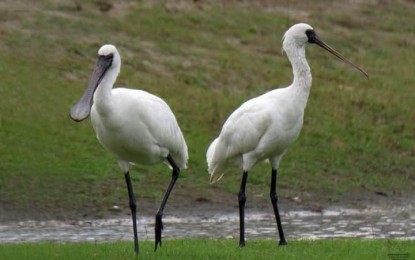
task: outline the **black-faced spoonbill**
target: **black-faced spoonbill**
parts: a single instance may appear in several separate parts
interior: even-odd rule
[[[136,217],[136,201],[131,182],[129,168],[131,163],[144,164],[155,164],[164,162],[170,165],[172,169],[172,178],[155,218],[155,251],[161,243],[161,235],[163,227],[162,218],[164,207],[179,175],[180,169],[186,168],[188,158],[187,147],[184,138],[173,113],[168,105],[160,98],[144,91],[122,88],[112,88],[120,71],[121,59],[116,47],[112,45],[103,45],[98,52],[98,59],[88,87],[79,102],[71,108],[70,117],[77,122],[84,120],[90,113],[93,127],[99,141],[117,160],[120,167],[124,173],[128,191],[129,201],[132,216],[134,235],[134,249],[137,254],[139,250],[138,243]]]
[[[308,43],[317,44],[340,59],[353,66],[367,77],[364,71],[349,61],[320,39],[311,26],[307,24],[301,23],[293,26],[283,35],[283,49],[292,65],[294,79],[292,84],[285,88],[281,88],[270,91],[260,96],[247,101],[231,114],[224,124],[220,134],[211,144],[207,152],[208,170],[211,176],[210,182],[214,183],[222,177],[229,166],[237,166],[243,170],[243,174],[238,198],[239,202],[240,228],[240,247],[245,246],[244,223],[244,209],[246,200],[245,189],[249,170],[257,163],[268,159],[272,167],[270,194],[272,204],[274,211],[280,239],[279,245],[286,245],[278,207],[278,199],[276,190],[277,172],[281,159],[289,146],[297,139],[303,124],[303,117],[311,87],[312,79],[310,68],[305,57],[305,48]]]

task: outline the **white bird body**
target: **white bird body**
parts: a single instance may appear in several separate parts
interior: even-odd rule
[[[232,113],[226,121],[218,137],[211,143],[206,154],[211,183],[220,180],[229,166],[237,166],[243,170],[243,174],[238,198],[239,204],[240,228],[240,247],[245,246],[245,226],[244,222],[246,197],[245,190],[249,170],[258,162],[268,159],[272,167],[271,178],[270,196],[277,224],[280,240],[279,245],[286,245],[278,207],[278,198],[276,190],[277,174],[280,161],[287,149],[299,136],[303,123],[304,112],[310,92],[312,81],[311,71],[305,56],[305,48],[308,43],[314,43],[327,50],[337,57],[353,66],[367,76],[365,72],[342,56],[319,38],[311,26],[307,24],[301,23],[292,26],[283,36],[283,49],[292,65],[293,73],[293,82],[290,86],[270,91],[260,96],[247,101]]]
[[[156,215],[155,232],[155,250],[161,243],[161,235],[163,227],[162,218],[165,205],[178,177],[181,169],[185,168],[188,158],[187,145],[173,113],[168,105],[160,98],[145,91],[122,88],[113,88],[121,67],[121,58],[114,45],[103,45],[98,52],[98,59],[88,87],[79,102],[71,108],[70,115],[74,121],[82,121],[90,114],[93,127],[99,141],[109,152],[115,156],[121,169],[124,173],[127,186],[132,217],[134,234],[134,245],[135,253],[139,252],[136,216],[136,201],[129,172],[130,164],[134,163],[143,164],[154,164],[164,162],[172,168],[172,177],[159,209]]]
[[[289,87],[273,90],[253,99],[247,101],[231,114],[225,123],[219,136],[208,149],[208,169],[212,176],[211,179],[213,183],[219,180],[228,166],[233,165],[247,171],[259,162],[268,159],[274,168],[278,168],[279,162],[285,151],[297,138],[300,133],[302,127],[305,104],[294,102],[296,95],[301,95],[301,91],[296,91],[296,86],[293,85]]]
[[[99,92],[100,86],[94,94],[95,102],[91,109],[91,121],[97,137],[101,144],[120,161],[142,164],[156,164],[165,161],[167,156],[170,154],[180,168],[186,168],[186,164],[188,157],[186,144],[175,117],[168,105],[160,98],[145,91],[122,88],[116,88],[111,90],[111,95],[108,101],[98,96],[103,92]]]
[[[224,124],[221,132],[219,136],[210,146],[207,153],[208,170],[211,175],[211,183],[218,181],[223,175],[230,164],[236,166],[248,172],[256,163],[268,159],[273,169],[278,169],[280,161],[286,150],[299,136],[303,123],[304,112],[307,102],[311,86],[312,79],[311,72],[305,57],[305,44],[301,46],[293,45],[288,41],[284,41],[284,49],[293,66],[294,81],[289,87],[272,90],[262,95],[247,101],[232,113]]]

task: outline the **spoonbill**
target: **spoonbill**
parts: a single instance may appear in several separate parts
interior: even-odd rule
[[[316,44],[352,66],[368,77],[364,71],[342,56],[319,38],[314,29],[310,25],[303,23],[292,25],[283,36],[283,49],[292,65],[293,73],[293,81],[290,86],[273,90],[245,102],[231,114],[224,124],[219,136],[210,144],[206,154],[211,184],[219,181],[230,166],[236,166],[244,171],[238,196],[240,224],[240,236],[239,247],[245,246],[244,223],[246,195],[245,190],[248,174],[251,168],[259,162],[268,159],[272,168],[271,179],[270,196],[275,216],[280,240],[279,245],[287,245],[281,222],[278,205],[278,198],[276,189],[277,173],[281,159],[289,147],[299,136],[303,123],[303,118],[312,82],[311,72],[305,56],[305,48],[308,43]]]
[[[125,176],[133,224],[134,240],[134,250],[137,255],[139,251],[136,218],[136,201],[129,172],[130,164],[155,164],[164,162],[172,168],[172,177],[159,209],[155,217],[155,249],[162,244],[161,237],[163,226],[162,220],[163,210],[176,181],[179,177],[180,169],[186,168],[188,158],[187,145],[173,113],[168,105],[160,98],[145,91],[122,88],[113,88],[121,67],[121,56],[114,45],[103,45],[98,52],[98,58],[88,86],[80,100],[70,109],[70,116],[74,121],[79,122],[87,118],[90,113],[92,124],[99,141],[116,159]]]

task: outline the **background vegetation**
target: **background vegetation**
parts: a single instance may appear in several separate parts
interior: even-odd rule
[[[289,85],[292,77],[290,64],[281,51],[281,38],[286,29],[296,22],[307,22],[313,26],[322,38],[369,73],[369,81],[316,46],[308,46],[307,55],[313,74],[313,85],[300,138],[283,159],[280,170],[279,187],[282,200],[308,204],[317,201],[323,204],[350,202],[357,203],[374,194],[400,198],[413,195],[415,162],[414,64],[415,56],[415,29],[413,25],[414,1],[277,1],[164,1],[70,1],[48,0],[32,2],[4,0],[0,4],[0,219],[15,218],[105,216],[111,213],[112,205],[126,203],[126,194],[124,180],[114,160],[96,141],[90,122],[74,123],[68,117],[69,108],[78,100],[87,84],[94,64],[98,48],[107,42],[117,46],[123,59],[122,71],[116,84],[146,90],[165,99],[175,113],[187,141],[190,155],[189,167],[182,175],[173,195],[184,200],[217,202],[238,190],[240,179],[239,170],[230,171],[218,185],[209,187],[205,159],[205,151],[230,113],[246,100],[276,87]],[[133,170],[133,180],[138,199],[159,202],[170,178],[169,170],[164,166],[150,167],[136,166]],[[263,164],[255,168],[249,178],[248,195],[268,197],[269,165]]]

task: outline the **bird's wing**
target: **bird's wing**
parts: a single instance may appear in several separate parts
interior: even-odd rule
[[[187,146],[185,140],[178,124],[175,116],[166,102],[160,98],[145,91],[139,90],[134,90],[134,92],[129,92],[128,95],[133,96],[134,104],[129,107],[134,110],[138,120],[145,125],[147,131],[153,142],[160,147],[168,150],[168,152],[173,158],[180,168],[185,168],[188,157]],[[123,90],[118,88],[113,90],[120,92]],[[162,155],[167,156],[168,154]]]
[[[233,112],[224,125],[220,134],[219,138],[222,148],[225,148],[225,158],[231,158],[238,155],[249,152],[255,149],[261,139],[265,134],[271,123],[271,116],[268,102],[266,99],[258,97],[250,100],[246,102]]]
[[[147,100],[149,109],[151,107],[151,115],[148,119],[152,122],[148,126],[150,131],[154,137],[154,140],[156,140],[157,144],[168,149],[171,156],[173,157],[180,168],[185,168],[187,161],[188,157],[187,146],[183,135],[177,121],[175,116],[170,108],[165,101],[156,96],[149,94],[150,95]]]

